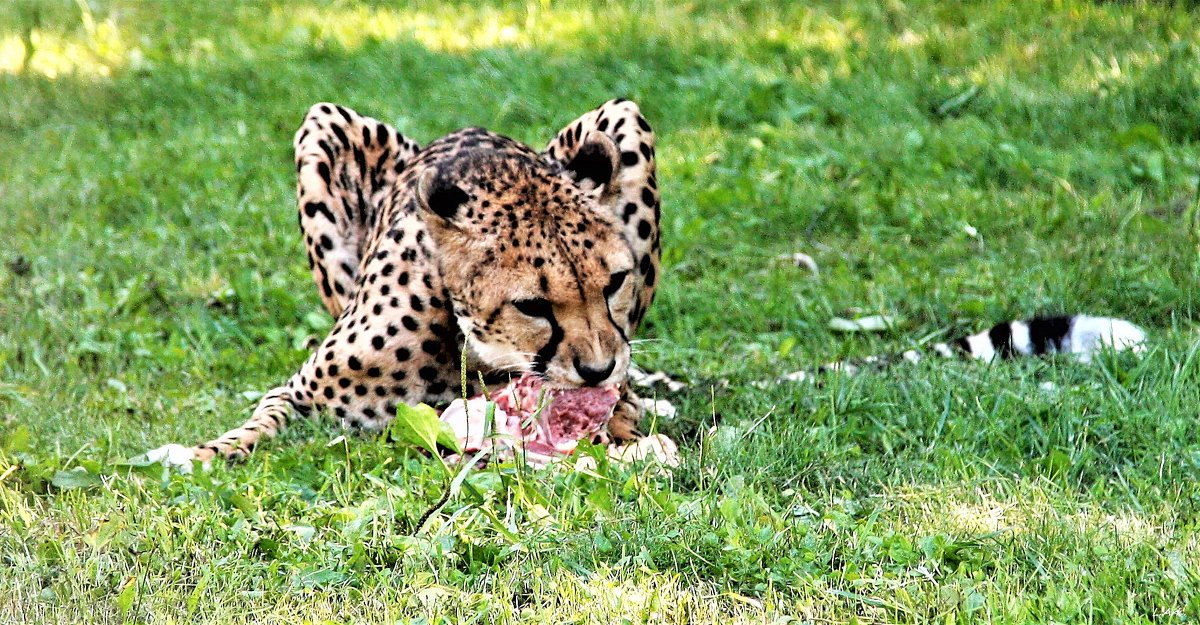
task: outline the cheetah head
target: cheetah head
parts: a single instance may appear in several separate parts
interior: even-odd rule
[[[440,270],[469,354],[487,369],[537,373],[553,387],[604,386],[624,381],[630,361],[631,312],[636,302],[634,256],[611,206],[617,190],[618,150],[609,138],[600,133],[590,135],[570,163],[552,162],[527,149],[472,149],[425,171],[417,181],[416,200],[439,251]]]

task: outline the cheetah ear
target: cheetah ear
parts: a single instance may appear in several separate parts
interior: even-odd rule
[[[616,191],[618,169],[620,165],[620,156],[618,148],[611,138],[604,133],[592,131],[583,141],[570,161],[564,165],[565,172],[582,188],[586,191],[592,192],[599,197],[604,197]]]
[[[462,189],[448,180],[446,176],[434,169],[429,169],[421,174],[416,189],[416,198],[418,206],[422,211],[435,214],[446,222],[453,223],[461,205],[470,199],[468,194]]]

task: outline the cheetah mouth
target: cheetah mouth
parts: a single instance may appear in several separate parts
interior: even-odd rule
[[[617,386],[560,388],[551,385],[535,374],[525,374],[487,396],[478,396],[467,400],[457,399],[442,412],[441,419],[450,425],[464,453],[469,455],[488,450],[488,458],[502,461],[520,458],[532,466],[541,466],[573,452],[582,439],[601,445],[610,442],[605,429],[621,396]]]

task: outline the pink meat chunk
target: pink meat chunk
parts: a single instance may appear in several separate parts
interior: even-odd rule
[[[481,450],[494,450],[493,458],[503,461],[521,455],[529,465],[543,466],[555,458],[570,455],[581,439],[607,443],[605,428],[620,397],[616,386],[570,389],[547,389],[539,377],[527,374],[490,395],[495,405],[492,422],[487,422],[488,399],[481,395],[468,399],[466,403],[457,399],[443,411],[440,418],[452,428],[465,454],[472,455]]]

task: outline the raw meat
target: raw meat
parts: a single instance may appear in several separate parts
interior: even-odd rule
[[[526,463],[535,466],[544,466],[556,458],[569,455],[581,440],[587,439],[597,443],[608,443],[606,426],[619,399],[619,392],[615,386],[571,389],[546,389],[540,378],[527,374],[490,395],[495,410],[490,424],[487,418],[488,400],[482,396],[455,401],[442,412],[441,419],[451,426],[465,454],[469,456],[486,449],[495,450],[491,457],[502,460],[523,456]]]

